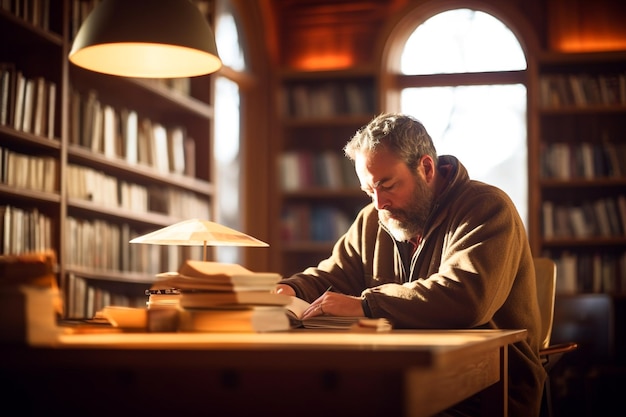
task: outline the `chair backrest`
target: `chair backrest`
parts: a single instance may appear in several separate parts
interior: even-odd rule
[[[536,277],[537,296],[541,315],[541,348],[548,348],[550,341],[554,317],[555,296],[556,286],[556,276],[557,270],[555,262],[549,258],[539,257],[535,257],[534,262]]]

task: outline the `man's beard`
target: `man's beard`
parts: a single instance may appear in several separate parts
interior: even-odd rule
[[[378,214],[381,222],[387,227],[394,238],[399,241],[407,241],[423,234],[425,223],[430,214],[433,204],[433,191],[427,186],[426,182],[419,177],[415,176],[414,189],[410,199],[407,204],[406,208],[392,208],[389,210],[379,210]]]

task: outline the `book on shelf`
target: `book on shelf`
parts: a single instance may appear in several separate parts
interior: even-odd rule
[[[626,234],[626,225],[623,225],[620,217],[617,199],[615,198],[606,198],[602,200],[604,204],[606,213],[608,218],[608,222],[610,227],[610,236],[622,236]]]
[[[15,101],[16,73],[15,64],[8,62],[0,62],[0,125],[12,126],[13,122],[13,114]]]
[[[320,83],[308,84],[297,83],[283,87],[280,98],[283,115],[289,117],[328,117],[336,115],[359,115],[366,114],[373,109],[372,88],[368,83],[362,83],[334,81]]]
[[[81,145],[81,97],[79,92],[72,89],[70,92],[69,106],[70,110],[70,119],[69,128],[70,132],[69,137],[69,143],[72,145]]]
[[[168,174],[170,171],[170,161],[167,130],[161,123],[154,122],[152,125],[152,131],[150,137],[152,141],[150,148],[152,153],[151,156],[152,166],[162,174]]]
[[[138,136],[137,143],[138,149],[137,153],[138,163],[147,166],[153,166],[152,152],[153,142],[152,136],[153,132],[152,125],[152,121],[145,117],[139,121],[138,128]]]
[[[360,184],[356,175],[353,164],[348,158],[343,157],[340,153],[330,150],[324,150],[319,152],[305,151],[287,151],[282,154],[279,161],[281,186],[284,191],[295,191],[310,187],[317,187],[329,189],[354,188],[359,188]]]
[[[584,201],[578,205],[568,204],[558,204],[547,200],[542,203],[542,232],[544,238],[563,238],[578,237],[576,238],[622,236],[626,235],[626,204],[624,195],[620,195],[614,198],[610,197]]]
[[[620,218],[623,229],[624,234],[626,235],[626,195],[621,194],[617,198],[617,205],[619,217]],[[626,272],[624,275],[626,276]]]
[[[623,292],[626,288],[626,275],[622,272],[626,263],[626,253],[609,253],[598,251],[550,253],[546,254],[555,260],[559,273],[556,290],[560,294],[595,293],[616,293]]]
[[[281,173],[280,178],[281,186],[284,191],[292,191],[297,190],[300,186],[299,161],[299,154],[293,150],[282,154],[279,161],[280,171]]]
[[[185,166],[184,175],[192,178],[196,176],[196,164],[195,166],[196,147],[195,140],[189,136],[184,139],[184,150]]]
[[[319,172],[324,174],[319,178],[318,183],[320,186],[331,189],[338,189],[344,187],[343,176],[340,158],[344,158],[338,153],[331,150],[326,150],[316,157],[319,162]]]
[[[35,91],[34,110],[32,124],[32,132],[36,135],[43,136],[47,136],[46,127],[47,117],[46,112],[47,114],[47,81],[42,77],[37,77],[35,80]]]
[[[170,171],[183,176],[185,172],[185,152],[184,147],[185,137],[185,133],[183,128],[179,126],[168,129],[168,148],[169,146],[168,154],[170,159],[169,164]]]
[[[93,90],[90,90],[85,97],[78,95],[78,109],[79,113],[77,114],[79,126],[79,144],[84,147],[89,149],[93,148],[91,144],[94,131],[94,127],[95,109],[98,105],[97,93]]]
[[[15,71],[14,87],[12,87],[13,93],[13,114],[12,122],[14,130],[22,130],[23,118],[24,110],[24,106],[26,83],[26,79],[21,71]]]
[[[135,110],[121,109],[121,123],[123,142],[125,146],[123,153],[127,163],[133,165],[138,164],[138,116]]]
[[[540,80],[541,104],[547,107],[577,106],[600,105],[609,105],[624,104],[626,101],[626,92],[623,87],[626,82],[626,75],[622,73],[614,73],[594,74],[579,73],[575,74],[555,74],[543,75]]]
[[[118,156],[119,152],[117,148],[117,132],[119,131],[117,115],[115,109],[109,105],[104,105],[102,109],[102,150],[106,158],[114,158]]]
[[[26,78],[25,82],[24,93],[23,105],[22,122],[21,128],[17,129],[25,132],[32,133],[33,121],[33,117],[35,101],[36,84],[34,79]]]
[[[46,95],[47,99],[47,108],[46,135],[49,139],[53,139],[55,136],[55,128],[56,106],[56,97],[57,87],[56,82],[48,81],[47,86],[47,91]]]
[[[95,99],[91,108],[92,113],[91,118],[91,131],[87,134],[91,137],[88,141],[89,145],[93,153],[103,153],[103,106],[101,102]]]

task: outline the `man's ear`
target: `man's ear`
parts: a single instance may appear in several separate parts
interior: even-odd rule
[[[427,155],[423,155],[420,159],[418,166],[422,168],[424,173],[425,181],[430,182],[434,178],[435,174],[435,164],[431,156]]]

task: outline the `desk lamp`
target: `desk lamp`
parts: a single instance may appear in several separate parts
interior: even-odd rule
[[[210,221],[195,219],[183,221],[147,234],[130,240],[130,243],[140,243],[166,245],[195,246],[203,246],[203,260],[206,261],[206,256],[207,246],[236,246],[259,247],[268,247],[269,245],[264,242],[235,230],[219,224]]]
[[[177,78],[197,76],[212,73],[221,68],[222,63],[218,55],[213,32],[205,18],[197,7],[188,0],[103,0],[87,17],[75,37],[68,59],[76,65],[97,72],[119,76],[146,78]]]

